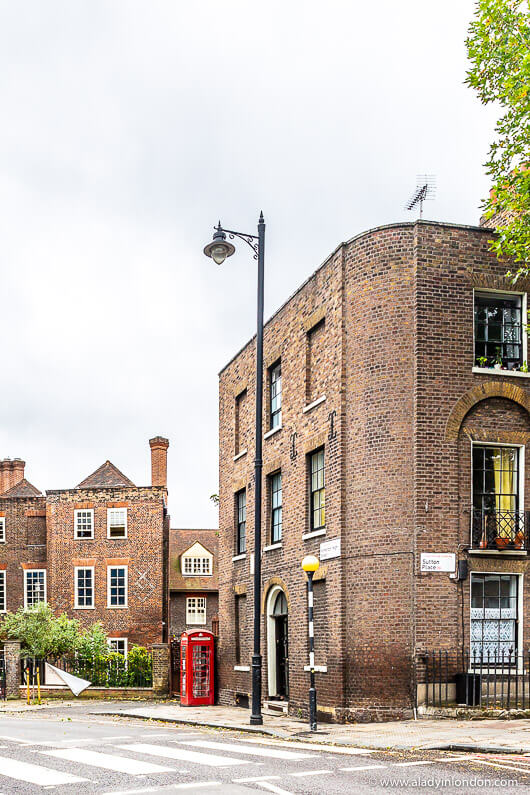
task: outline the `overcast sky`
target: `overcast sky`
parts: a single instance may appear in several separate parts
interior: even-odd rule
[[[262,208],[267,222],[266,315],[270,315],[340,242],[372,226],[414,217],[402,209],[421,172],[437,174],[437,200],[426,206],[426,218],[470,224],[478,222],[480,201],[489,187],[483,167],[495,119],[463,83],[466,68],[465,35],[474,7],[472,0],[356,2],[352,0],[242,1],[127,0],[0,0],[0,270],[2,301],[0,457],[24,457],[28,479],[41,489],[73,487],[108,457],[138,485],[150,483],[149,437],[159,434],[169,437],[169,496],[173,527],[217,526],[217,512],[208,499],[218,485],[217,372],[255,331],[255,264],[245,244],[220,269],[201,254],[219,216],[226,226],[252,232]]]

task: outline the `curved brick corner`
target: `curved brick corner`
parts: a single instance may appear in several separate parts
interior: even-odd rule
[[[502,381],[500,382],[485,382],[472,388],[461,397],[454,406],[447,421],[445,432],[445,440],[456,442],[463,419],[474,405],[483,400],[494,397],[501,397],[511,400],[520,405],[530,413],[530,394],[519,386]]]

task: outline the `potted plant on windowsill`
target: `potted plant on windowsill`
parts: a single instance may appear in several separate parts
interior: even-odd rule
[[[497,547],[498,550],[501,551],[507,548],[511,541],[512,540],[508,537],[504,536],[497,536],[495,539],[495,543]]]
[[[483,356],[479,356],[481,357],[477,357],[477,363],[480,368],[487,368],[488,364],[488,362],[487,357]]]
[[[515,549],[520,550],[524,548],[524,533],[523,531],[519,531],[515,534],[514,543],[514,547]]]
[[[493,366],[495,370],[496,369],[499,370],[503,368],[503,363],[502,359],[501,350],[499,346],[496,350],[496,354]]]

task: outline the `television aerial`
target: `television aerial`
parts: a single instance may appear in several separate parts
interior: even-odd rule
[[[422,219],[423,211],[423,205],[424,201],[434,200],[436,193],[436,179],[435,175],[422,174],[417,176],[416,185],[416,189],[410,198],[406,203],[404,209],[410,211],[414,210],[415,207],[419,205],[419,218]]]

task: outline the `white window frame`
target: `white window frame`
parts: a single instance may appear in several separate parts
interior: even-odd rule
[[[516,618],[517,628],[517,647],[516,651],[517,659],[517,674],[523,674],[523,646],[524,624],[524,611],[523,607],[524,589],[524,573],[511,571],[471,571],[469,578],[469,610],[471,610],[472,588],[472,583],[473,575],[485,575],[489,574],[505,576],[517,576],[518,580],[517,585],[518,589],[517,598],[518,614]],[[469,619],[469,660],[472,661],[471,628],[471,613]],[[490,669],[484,668],[482,673],[494,673],[497,669],[494,668]],[[472,673],[476,672],[470,667],[468,673]]]
[[[6,522],[5,517],[0,517],[0,543],[6,543]]]
[[[472,534],[473,530],[472,524],[473,520],[473,447],[502,447],[517,448],[519,451],[519,460],[518,464],[519,468],[518,477],[519,503],[519,512],[525,511],[525,496],[524,492],[525,478],[525,444],[495,442],[471,440],[470,489],[471,516],[470,537],[470,547],[472,550],[473,540]],[[487,550],[488,555],[491,554],[497,555],[502,554],[506,555],[506,553],[501,553],[494,550]]]
[[[124,564],[117,565],[107,565],[107,609],[124,609],[128,608],[128,565]],[[124,569],[125,573],[125,603],[116,605],[111,604],[111,579],[110,570],[112,569]]]
[[[74,608],[80,610],[91,609],[95,609],[95,566],[74,566]],[[91,570],[92,574],[92,605],[79,605],[78,584],[78,571]]]
[[[211,556],[190,555],[192,556],[184,555],[182,556],[183,566],[183,575],[195,577],[212,576],[213,566],[213,560]],[[195,561],[200,561],[199,566],[200,571],[196,572],[193,570]],[[208,567],[208,571],[204,572],[203,569],[203,561],[207,561]],[[190,564],[191,571],[186,571],[187,563]]]
[[[3,585],[4,601],[3,608],[0,601],[0,613],[7,613],[7,575],[6,570],[2,569],[0,572],[0,579]]]
[[[111,540],[116,540],[123,539],[128,537],[128,523],[127,508],[125,507],[123,508],[107,508],[107,538]],[[124,530],[124,535],[120,536],[112,536],[110,533],[110,529],[111,523],[110,521],[112,513],[117,511],[122,511],[125,513]]]
[[[94,540],[94,509],[74,509],[74,540]],[[87,513],[91,515],[91,536],[82,536],[78,535],[78,516],[82,513]]]
[[[122,637],[111,637],[113,638],[108,637],[107,640],[108,646],[110,651],[116,652],[116,649],[112,649],[113,642],[119,641],[124,643],[124,652],[123,656],[127,659],[128,649],[128,638]],[[116,653],[121,653],[120,651]]]
[[[528,336],[526,327],[528,326],[528,318],[527,314],[528,304],[527,292],[517,291],[504,291],[491,288],[473,288],[473,303],[472,307],[473,317],[473,371],[481,372],[484,371],[490,373],[492,372],[504,375],[512,375],[515,373],[529,377],[530,373],[521,373],[521,371],[512,371],[502,370],[498,371],[493,368],[488,367],[484,368],[476,364],[475,345],[475,297],[485,294],[508,299],[519,296],[521,297],[522,348],[522,357],[524,362],[530,367],[528,359]]]
[[[206,596],[188,596],[186,599],[186,625],[197,625],[204,626],[207,622],[207,605]],[[193,611],[190,607],[191,600],[197,603]],[[203,601],[203,607],[199,613],[199,600]],[[197,618],[202,618],[203,616],[204,620],[197,620]],[[193,618],[196,620],[191,620]]]
[[[24,610],[35,606],[41,602],[47,602],[47,569],[24,569]],[[44,573],[43,581],[44,583],[44,599],[37,602],[32,605],[28,605],[27,592],[27,587],[28,573]]]

